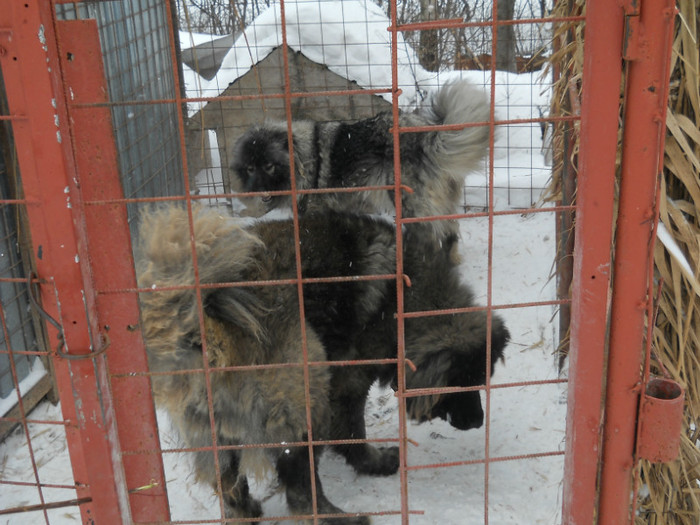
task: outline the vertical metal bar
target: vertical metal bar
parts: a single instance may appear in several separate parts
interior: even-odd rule
[[[484,408],[485,435],[484,454],[484,525],[489,525],[489,502],[491,463],[490,434],[491,414],[491,360],[492,328],[493,260],[494,230],[495,140],[496,130],[495,125],[496,117],[495,106],[496,96],[497,56],[499,43],[498,38],[499,29],[502,25],[498,17],[498,0],[493,0],[491,18],[491,45],[489,111],[489,134],[487,206],[488,232],[487,259],[487,287],[486,291],[487,299],[487,326],[485,375]],[[508,195],[510,199],[510,183]]]
[[[591,0],[587,3],[586,32],[581,109],[581,129],[572,292],[572,311],[566,439],[565,474],[563,493],[563,524],[587,525],[594,523],[597,500],[597,481],[600,440],[607,331],[609,311],[608,296],[611,273],[611,251],[619,104],[619,94],[624,17],[622,9],[603,0]]]
[[[403,248],[402,225],[402,198],[403,192],[401,180],[400,149],[399,104],[400,92],[398,74],[398,31],[397,0],[390,0],[390,25],[388,29],[391,34],[392,113],[393,125],[391,131],[393,138],[395,233],[397,310],[396,314],[397,330],[397,378],[399,457],[400,496],[401,508],[401,525],[409,525],[409,499],[408,495],[407,446],[406,386],[405,375],[405,331],[404,298]]]
[[[670,58],[675,4],[672,0],[644,0],[641,5],[634,46],[636,59],[629,62],[626,88],[619,207],[616,234],[615,276],[612,302],[607,396],[605,406],[606,417],[603,438],[603,462],[599,518],[601,523],[614,524],[632,523],[630,499],[635,458],[636,416],[641,389],[646,309],[651,298],[648,293],[650,267],[653,263],[654,232],[657,219],[656,203],[664,141]]]
[[[107,353],[110,374],[136,374],[132,377],[111,381],[121,447],[125,450],[156,450],[160,448],[149,379],[138,373],[148,371],[145,349],[139,332],[131,328],[139,324],[138,303],[135,294],[99,295],[99,290],[136,288],[126,206],[118,204],[85,205],[85,219],[90,251],[90,260],[95,286],[98,291],[96,306],[103,330],[107,330],[112,347],[120,350]],[[77,172],[84,201],[123,199],[110,109],[104,106],[73,109],[71,105],[105,103],[108,99],[96,20],[57,21],[56,27],[65,91],[70,97],[69,107],[71,136]],[[146,455],[122,455],[133,521],[168,521],[169,511],[161,455],[153,453]]]
[[[300,320],[300,332],[301,336],[304,385],[309,462],[309,471],[311,482],[310,490],[314,525],[319,524],[318,511],[318,501],[317,488],[315,483],[317,467],[313,443],[314,436],[312,426],[308,348],[302,278],[301,244],[300,239],[299,216],[295,163],[294,156],[294,148],[289,146],[289,154],[292,210],[297,289]],[[284,105],[287,128],[288,144],[293,144],[292,117],[292,96],[289,61],[289,48],[287,38],[286,9],[284,0],[280,0],[280,28],[282,39],[282,47],[284,86]]]
[[[89,353],[100,336],[83,219],[84,213],[79,185],[67,141],[67,117],[65,101],[61,98],[58,83],[60,67],[55,44],[53,2],[5,2],[0,14],[0,22],[11,28],[11,35],[2,43],[7,47],[1,58],[9,104],[12,112],[26,117],[13,123],[18,157],[21,170],[38,274],[48,283],[41,287],[42,303],[49,314],[60,321],[66,352],[75,355]],[[79,497],[92,497],[91,502],[81,506],[83,523],[130,523],[126,488],[120,464],[114,454],[118,447],[111,393],[106,378],[106,363],[102,355],[96,358],[71,361],[54,357],[56,376],[65,418],[75,422],[78,430],[66,429],[74,476]],[[50,327],[49,334],[55,338],[57,329]]]
[[[182,165],[184,192],[184,199],[187,211],[190,231],[190,247],[192,254],[196,300],[197,305],[202,305],[202,294],[194,235],[193,203],[190,192],[190,186],[191,180],[186,159],[185,129],[186,109],[186,103],[183,97],[184,90],[179,72],[175,72],[175,67],[173,64],[173,75],[175,86],[175,93],[176,109],[180,143],[180,149],[183,159]],[[214,467],[216,478],[216,494],[222,494],[222,466],[220,461],[213,399],[210,364],[208,350],[207,337],[202,337],[202,347],[203,363],[211,438],[212,451],[214,459]],[[175,29],[172,25],[169,29],[169,41],[172,58],[177,55]],[[203,308],[197,309],[200,332],[205,333]],[[165,7],[170,16],[170,20],[175,20],[175,15],[172,11],[173,2],[166,2]],[[220,515],[224,518],[225,512],[224,498],[218,497]]]

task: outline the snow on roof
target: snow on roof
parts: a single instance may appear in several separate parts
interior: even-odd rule
[[[320,2],[316,0],[286,0],[285,5],[285,22],[287,43],[289,47],[304,54],[309,59],[320,64],[325,64],[332,71],[350,80],[356,81],[361,87],[379,89],[390,89],[392,85],[391,68],[391,34],[388,30],[390,21],[381,9],[369,0],[337,0]],[[220,95],[234,81],[249,71],[252,66],[262,60],[274,49],[282,45],[281,17],[280,4],[275,4],[259,15],[238,39],[225,57],[218,73],[211,81],[202,86],[204,96],[211,97]],[[410,106],[417,102],[417,86],[434,77],[434,73],[427,72],[420,65],[414,52],[398,33],[398,83],[402,91],[401,105]],[[391,95],[386,93],[385,98],[391,101]],[[191,93],[194,97],[203,95]]]
[[[221,38],[221,36],[213,35],[204,33],[200,33],[184,31],[179,31],[179,37],[180,45],[181,49],[189,49],[197,46],[204,43],[208,43],[216,40]]]

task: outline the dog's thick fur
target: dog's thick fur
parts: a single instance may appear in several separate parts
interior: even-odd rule
[[[374,117],[354,122],[318,122],[301,120],[292,123],[293,149],[297,190],[394,185],[394,157],[391,112],[383,112]],[[488,151],[490,127],[483,125],[456,129],[401,133],[400,144],[401,182],[413,190],[402,192],[402,208],[404,216],[421,217],[455,214],[461,197],[465,175],[478,168]],[[240,180],[244,192],[271,192],[291,189],[287,122],[270,122],[250,128],[237,142],[233,150],[231,168]],[[399,118],[400,127],[410,127],[488,122],[490,113],[488,101],[482,91],[466,81],[457,81],[445,85],[433,96],[430,104],[414,113],[402,113]],[[385,190],[355,192],[335,192],[302,196],[299,200],[300,210],[327,209],[360,213],[374,213],[392,210],[394,206],[393,192]],[[432,226],[437,238],[456,231],[455,225],[449,221],[433,221]],[[276,196],[264,198],[269,208],[290,205],[289,196]]]
[[[395,358],[397,349],[396,287],[394,279],[355,283],[306,285],[304,291],[306,317],[323,341],[329,360],[357,360]],[[487,329],[489,316],[485,310],[464,313],[413,318],[405,320],[405,354],[416,366],[416,371],[406,368],[406,388],[474,387],[485,384],[487,371]],[[301,247],[303,275],[310,278],[343,275],[391,274],[395,272],[394,228],[384,221],[362,216],[324,212],[304,215],[300,221]],[[404,288],[404,312],[467,308],[475,306],[471,290],[461,280],[458,268],[450,254],[455,247],[434,238],[429,225],[417,223],[407,226],[404,233],[403,268],[412,285]],[[331,369],[331,439],[366,438],[364,408],[370,386],[378,378],[383,384],[396,383],[396,366],[354,366]],[[479,391],[458,392],[406,398],[408,414],[413,420],[424,421],[439,417],[448,421],[456,428],[464,430],[481,427],[484,418]],[[378,449],[365,444],[334,446],[359,473],[387,475],[398,469],[398,451],[394,448]],[[501,359],[510,335],[501,318],[491,313],[490,374]],[[259,224],[256,229],[276,230],[275,235],[292,235],[292,221]]]
[[[211,366],[291,362],[301,360],[298,296],[294,286],[245,287],[206,288],[201,289],[207,350]],[[328,361],[396,358],[397,347],[396,282],[394,278],[306,283],[303,294],[310,361]],[[302,371],[296,368],[262,372],[211,373],[218,444],[297,442],[306,436],[306,424],[298,419],[304,410]],[[247,280],[286,279],[296,277],[293,226],[292,221],[260,221],[243,231],[216,213],[202,209],[195,212],[195,234],[200,282],[212,284]],[[406,368],[406,388],[483,386],[487,372],[487,312],[472,312],[405,320],[405,354],[417,367],[415,371]],[[328,212],[306,214],[300,218],[300,247],[303,278],[391,275],[395,272],[395,239],[392,225],[366,216]],[[396,383],[396,364],[331,367],[330,372],[320,367],[311,367],[311,396],[314,439],[366,439],[364,408],[370,386],[378,379],[385,384]],[[202,365],[201,336],[194,290],[179,290],[142,293],[143,327],[152,371],[199,369]],[[458,269],[448,254],[453,248],[436,240],[427,224],[408,225],[404,237],[404,272],[412,282],[405,290],[404,309],[409,312],[474,306],[471,291],[460,280]],[[139,264],[139,285],[145,287],[193,283],[187,214],[175,206],[145,218],[141,233],[145,249]],[[153,377],[157,402],[166,407],[190,446],[211,446],[203,374]],[[460,429],[476,428],[484,422],[478,391],[406,398],[409,417],[421,421],[441,417]],[[292,449],[292,458],[270,449],[282,482],[286,485],[291,509],[305,513],[310,505],[307,448]],[[225,500],[232,516],[258,515],[261,507],[248,496],[245,475],[237,471],[241,455],[228,450],[220,453]],[[397,447],[376,448],[364,443],[334,446],[359,473],[389,475],[398,469]],[[491,314],[491,374],[510,336],[500,317]],[[212,455],[199,452],[196,466],[199,476],[216,486]],[[330,512],[336,508],[326,501],[318,484],[319,511]],[[271,429],[267,414],[277,414]]]
[[[301,327],[296,286],[206,287],[200,289],[201,303],[195,288],[173,288],[195,284],[188,215],[184,209],[173,206],[144,215],[141,226],[137,268],[139,287],[154,289],[141,294],[142,329],[147,348],[150,371],[176,373],[153,376],[153,388],[157,405],[165,408],[188,446],[196,448],[213,446],[203,358],[205,350],[209,367],[302,363]],[[299,442],[308,439],[306,405],[310,405],[313,439],[327,438],[330,421],[328,368],[315,366],[308,369],[308,394],[305,385],[303,367],[289,367],[228,371],[209,371],[217,446]],[[261,239],[237,226],[214,210],[202,208],[195,211],[193,222],[199,280],[203,285],[241,281],[257,281],[289,277],[294,271],[294,260],[289,251],[293,246],[289,239]],[[264,449],[286,490],[290,511],[309,515],[312,511],[311,481],[308,446]],[[217,451],[221,475],[221,490],[227,517],[260,517],[261,504],[250,497],[246,475],[239,467],[249,450],[224,449]],[[197,477],[218,489],[213,451],[197,451],[194,456]],[[325,361],[325,352],[312,327],[306,326],[309,361]],[[316,476],[317,512],[328,514],[343,512],[327,500]],[[365,516],[342,519],[320,519],[321,524],[365,525],[370,522]]]

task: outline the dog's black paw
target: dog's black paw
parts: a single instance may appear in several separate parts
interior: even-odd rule
[[[225,515],[226,519],[237,518],[260,518],[263,513],[262,506],[260,502],[254,498],[248,497],[244,502],[237,502],[236,508],[226,504]],[[258,522],[250,522],[250,525]],[[242,522],[243,524],[247,524],[249,522]]]
[[[387,476],[396,473],[399,467],[399,452],[398,447],[388,447],[378,448],[367,445],[363,450],[362,454],[355,454],[351,457],[347,458],[348,461],[357,473],[366,475],[383,476]]]

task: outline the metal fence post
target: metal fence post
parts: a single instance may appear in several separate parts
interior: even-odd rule
[[[130,513],[134,522],[168,521],[169,510],[156,421],[144,344],[139,329],[139,305],[135,292],[109,293],[114,290],[135,290],[136,285],[127,210],[120,180],[111,112],[105,105],[109,101],[96,20],[84,20],[60,21],[56,22],[57,44],[62,65],[63,86],[68,104],[71,136],[65,140],[71,143],[84,206],[82,211],[90,253],[90,263],[96,298],[95,306],[101,329],[107,333],[113,349],[107,355],[120,448],[117,452],[123,465],[126,484],[129,491]],[[129,454],[128,452],[145,450],[150,453]]]
[[[100,340],[101,327],[96,314],[96,297],[90,268],[84,224],[84,210],[69,143],[68,118],[59,87],[60,64],[55,44],[53,3],[47,2],[5,2],[0,13],[3,52],[0,57],[11,114],[19,116],[12,122],[23,185],[43,308],[56,322],[49,332],[52,342],[60,332],[61,352],[74,357],[102,350],[106,343]],[[72,424],[65,425],[77,495],[86,502],[80,507],[83,523],[130,523],[127,488],[118,454],[118,442],[113,403],[104,354],[91,358],[68,359],[53,355],[64,418]]]
[[[609,301],[608,295],[611,275],[611,248],[619,106],[623,21],[623,9],[601,0],[590,0],[587,4],[584,68],[581,105],[581,130],[576,214],[570,350],[568,406],[566,435],[565,476],[563,492],[563,524],[589,525],[594,523],[598,496],[597,491],[598,462],[603,414],[602,410]]]
[[[662,166],[669,79],[669,71],[675,4],[672,0],[645,0],[629,3],[625,52],[628,68],[626,85],[620,192],[617,224],[609,351],[601,480],[599,522],[608,525],[631,523],[634,504],[630,502],[632,491],[632,476],[635,464],[635,440],[637,429],[637,410],[642,389],[642,367],[644,352],[645,321],[647,307],[652,298],[648,292],[655,237],[659,175]]]

